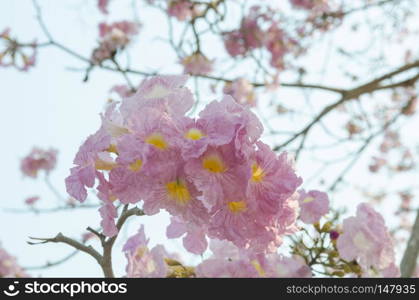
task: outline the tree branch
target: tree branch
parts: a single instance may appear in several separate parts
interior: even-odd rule
[[[401,277],[406,277],[408,278],[412,276],[415,270],[417,264],[417,260],[419,255],[419,209],[416,216],[415,224],[412,229],[411,235],[410,237],[400,265],[401,273]]]

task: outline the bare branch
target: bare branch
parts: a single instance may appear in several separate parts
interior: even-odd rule
[[[95,259],[100,265],[102,260],[102,255],[97,252],[92,246],[87,246],[75,240],[65,236],[61,233],[59,233],[53,238],[44,238],[28,237],[32,240],[37,241],[39,242],[34,242],[28,241],[27,243],[31,245],[43,244],[48,243],[63,243],[68,245],[89,255]]]
[[[56,261],[50,262],[48,261],[44,264],[45,265],[24,267],[25,270],[40,270],[49,268],[57,266],[64,263],[68,261],[78,253],[80,252],[77,250],[76,250],[74,251],[62,258]]]

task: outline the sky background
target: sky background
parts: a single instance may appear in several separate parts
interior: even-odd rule
[[[22,266],[35,266],[59,259],[72,252],[68,246],[52,244],[33,246],[27,245],[28,236],[41,237],[54,237],[59,231],[71,237],[80,237],[87,226],[98,227],[99,215],[95,209],[63,212],[38,215],[30,213],[10,213],[3,208],[24,208],[23,200],[29,196],[39,195],[44,208],[58,206],[60,202],[44,183],[42,173],[37,180],[23,177],[19,169],[20,159],[29,153],[33,146],[45,148],[53,147],[59,150],[57,168],[50,174],[50,181],[65,198],[64,178],[68,175],[74,156],[83,140],[98,129],[100,122],[99,114],[110,96],[109,91],[113,85],[124,83],[120,75],[104,71],[93,71],[87,84],[82,82],[84,72],[75,70],[84,66],[82,62],[55,48],[44,48],[39,51],[36,67],[25,73],[10,69],[0,68],[1,101],[3,113],[0,119],[1,155],[0,160],[0,184],[2,192],[0,203],[0,241],[3,247],[17,257]],[[55,39],[87,56],[91,53],[98,35],[96,25],[105,18],[96,8],[96,1],[67,0],[63,1],[41,0],[40,3],[46,24]],[[143,66],[141,70],[156,69],[164,73],[180,73],[181,69],[176,62],[176,58],[159,37],[166,33],[166,19],[157,11],[138,7],[134,10],[129,0],[121,4],[111,6],[111,20],[132,19],[137,13],[144,25],[135,46],[130,49],[132,65]],[[36,37],[39,42],[46,41],[35,18],[35,11],[30,0],[0,0],[0,31],[6,27],[11,27],[11,35],[22,41],[31,41]],[[138,218],[129,223],[118,240],[114,264],[117,275],[121,275],[125,266],[125,261],[118,251],[127,236],[136,230],[140,224],[145,224],[146,233],[150,236],[152,244],[163,243],[172,251],[183,251],[179,240],[165,240],[165,228],[168,223],[167,215],[163,213],[157,216]],[[70,262],[53,268],[30,272],[34,276],[101,276],[101,271],[95,262],[84,254],[78,254]],[[315,172],[320,165],[308,155],[297,166],[298,174],[305,179],[312,178],[304,187],[315,188],[321,178],[331,176],[343,167],[339,163],[321,176]],[[369,151],[349,175],[350,180],[356,184],[379,187],[384,177],[368,175]],[[346,206],[350,214],[362,199],[356,191],[349,189],[333,198],[332,203],[337,206]],[[316,54],[305,59],[301,63],[320,70],[324,65],[330,40],[320,41]],[[287,89],[265,98],[275,97],[290,101],[301,98],[301,92]],[[402,183],[417,185],[418,176],[402,176],[392,180],[388,188],[396,187]],[[393,221],[391,215],[398,203],[391,203],[377,207],[390,225]],[[349,86],[347,79],[334,75],[333,68],[326,77],[328,85]],[[319,107],[334,99],[334,95],[314,92],[311,96]],[[416,122],[412,122],[403,130],[407,137],[415,135]],[[361,35],[347,47],[361,47],[368,37]],[[213,43],[206,52],[210,54],[219,51],[220,44]],[[278,128],[290,124],[290,120],[279,120],[272,124]],[[204,89],[200,97],[211,100],[215,97]],[[342,58],[328,59],[338,68]],[[314,130],[313,136],[322,141],[324,135]],[[338,115],[327,120],[332,124],[338,124]],[[403,53],[395,54],[393,63],[398,63]],[[188,255],[189,261],[198,262],[200,257]],[[262,105],[262,111],[268,115],[274,113]],[[334,37],[334,41],[347,43],[347,39]],[[339,150],[334,149],[332,155],[339,157]],[[276,142],[268,137],[264,137],[267,142]],[[134,82],[138,82],[138,78],[133,77]],[[189,87],[194,88],[190,80]]]

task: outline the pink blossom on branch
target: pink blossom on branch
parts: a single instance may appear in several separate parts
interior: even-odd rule
[[[40,148],[34,147],[30,153],[25,157],[21,160],[21,164],[20,166],[21,170],[24,175],[29,177],[36,178],[39,172],[43,170],[47,174],[55,168],[56,162],[56,158],[58,151],[54,149],[44,150]]]
[[[136,93],[128,98],[123,98],[121,103],[111,103],[102,117],[102,127],[81,146],[74,161],[75,165],[66,181],[68,194],[83,202],[87,195],[87,188],[93,188],[98,181],[97,194],[103,202],[101,210],[103,232],[109,236],[116,234],[115,224],[116,212],[114,202],[140,204],[146,215],[153,215],[164,209],[174,217],[167,233],[170,238],[183,237],[186,250],[199,254],[205,251],[208,237],[231,241],[237,246],[261,253],[274,251],[282,242],[282,236],[295,232],[298,207],[296,190],[302,180],[297,177],[291,160],[284,153],[278,156],[266,145],[259,141],[263,130],[262,124],[249,108],[239,104],[227,95],[220,101],[213,101],[204,108],[195,120],[184,115],[193,106],[193,97],[189,90],[183,86],[187,78],[183,76],[153,77],[143,82]]]

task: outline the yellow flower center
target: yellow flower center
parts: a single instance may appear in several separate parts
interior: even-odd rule
[[[252,166],[252,181],[257,182],[258,182],[262,181],[265,175],[264,171],[263,170],[258,164],[254,163]]]
[[[142,165],[142,160],[139,159],[129,165],[129,169],[133,172],[137,172],[141,169]]]
[[[247,208],[247,206],[245,202],[243,201],[231,201],[233,202],[229,202],[227,205],[230,211],[234,213],[237,213],[245,211]]]
[[[117,150],[117,148],[115,144],[111,144],[108,148],[107,151],[111,153],[114,153],[118,155],[119,154]]]
[[[95,162],[95,168],[98,170],[102,170],[109,171],[116,167],[117,165],[117,164],[111,161],[106,161],[99,159],[98,158]]]
[[[303,201],[303,203],[309,203],[315,200],[314,198],[309,196],[310,197],[306,197]]]
[[[157,148],[161,150],[163,150],[167,148],[168,147],[167,143],[164,138],[160,133],[153,133],[146,138],[145,142],[152,145]]]
[[[191,140],[197,140],[201,139],[204,135],[201,130],[194,128],[192,128],[188,130],[185,135],[185,138],[187,138]]]
[[[256,260],[252,260],[254,261],[251,261],[251,263],[258,273],[260,277],[265,277],[266,275],[265,270],[261,267],[260,263]]]
[[[222,160],[219,156],[214,154],[215,155],[210,155],[205,157],[203,160],[202,164],[204,169],[206,169],[211,172],[216,173],[220,173],[226,171],[226,168]]]
[[[178,181],[173,181],[166,184],[166,186],[167,192],[169,197],[174,200],[179,204],[184,205],[188,203],[190,201],[191,197],[188,189],[185,183],[181,181],[177,180]]]

